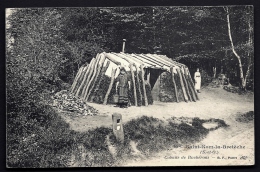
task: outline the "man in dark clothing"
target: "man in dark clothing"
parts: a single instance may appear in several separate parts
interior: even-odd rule
[[[124,67],[120,67],[120,73],[116,79],[116,93],[117,91],[119,95],[118,104],[121,108],[127,107],[127,105],[129,104],[128,93],[129,89],[130,91],[130,78],[126,71]]]

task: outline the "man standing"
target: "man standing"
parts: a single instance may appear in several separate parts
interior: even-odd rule
[[[124,67],[120,67],[120,73],[116,79],[116,93],[117,91],[119,95],[118,104],[121,108],[126,108],[129,103],[128,94],[128,90],[130,90],[130,79]]]
[[[194,75],[195,85],[195,90],[199,93],[200,93],[201,81],[201,75],[199,71],[199,68],[197,68],[197,70]]]

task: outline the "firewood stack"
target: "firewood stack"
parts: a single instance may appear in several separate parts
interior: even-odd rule
[[[86,104],[85,101],[82,100],[77,98],[70,93],[70,92],[66,90],[62,90],[54,95],[53,98],[53,102],[52,106],[53,106],[59,109],[59,110],[66,111],[74,112],[78,114],[85,115],[89,115],[91,116],[96,115],[98,114],[98,110]]]

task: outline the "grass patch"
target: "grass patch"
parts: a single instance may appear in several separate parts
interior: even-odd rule
[[[38,167],[42,168],[51,167],[88,167],[97,166],[101,167],[112,166],[119,166],[129,159],[145,159],[157,152],[168,149],[180,146],[184,144],[190,144],[199,141],[207,135],[209,131],[201,125],[209,120],[202,120],[198,118],[191,119],[183,118],[173,118],[167,121],[163,121],[156,118],[144,116],[130,121],[123,125],[124,129],[125,140],[123,144],[117,142],[115,137],[111,128],[101,127],[85,132],[77,132],[70,129],[68,124],[49,106],[35,106],[26,117],[21,114],[9,122],[7,142],[7,167]],[[226,126],[224,121],[216,119],[210,119],[219,124],[217,128]],[[15,126],[14,123],[17,123],[16,127],[12,127],[11,125]]]
[[[144,159],[148,157],[157,152],[171,148],[175,148],[179,147],[184,144],[191,144],[199,141],[205,137],[210,131],[216,129],[220,127],[228,127],[223,120],[216,119],[202,120],[198,118],[188,119],[189,120],[181,119],[181,122],[176,123],[174,120],[168,120],[168,122],[163,121],[156,118],[144,116],[139,118],[131,120],[125,124],[124,123],[125,140],[124,144],[117,143],[113,135],[110,136],[110,140],[117,149],[117,154],[114,160],[115,165],[119,165],[124,162],[128,159]],[[206,129],[201,125],[205,122],[210,122],[210,121],[219,123],[217,127],[213,129]],[[133,149],[129,142],[136,142],[136,147],[140,152],[140,154],[133,154]],[[191,120],[191,124],[189,123]]]
[[[254,120],[254,111],[249,111],[244,114],[241,114],[237,115],[236,120],[236,121],[240,122],[247,123]]]

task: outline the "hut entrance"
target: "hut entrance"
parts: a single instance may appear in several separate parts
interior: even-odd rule
[[[163,73],[165,71],[158,69],[150,69],[150,75],[151,75],[150,79],[151,89],[152,89],[151,93],[154,101],[160,101],[159,95],[160,91],[160,78],[161,80],[160,76],[162,72]]]

